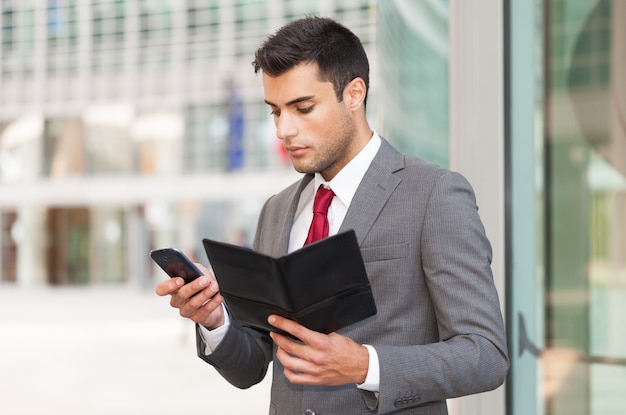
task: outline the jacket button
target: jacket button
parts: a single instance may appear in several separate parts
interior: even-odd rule
[[[303,413],[303,415],[315,415],[315,412],[314,411],[310,409],[306,409]]]

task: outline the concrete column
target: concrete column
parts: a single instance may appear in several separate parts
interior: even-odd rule
[[[449,32],[450,52],[450,168],[464,174],[474,187],[482,219],[493,248],[492,268],[503,312],[505,299],[504,245],[505,223],[504,155],[503,40],[503,0],[451,0],[449,4],[450,10]],[[505,387],[500,387],[496,391],[450,400],[451,415],[500,415],[505,413]]]

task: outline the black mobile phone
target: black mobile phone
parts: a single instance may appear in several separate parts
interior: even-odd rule
[[[187,284],[202,275],[202,273],[192,261],[181,251],[175,248],[163,248],[150,251],[151,258],[171,277],[182,277]]]

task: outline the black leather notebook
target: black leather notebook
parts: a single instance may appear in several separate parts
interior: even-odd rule
[[[269,314],[277,314],[295,320],[310,329],[327,334],[376,314],[376,307],[354,231],[350,230],[315,242],[279,258],[268,256],[243,247],[203,238],[203,244],[231,316],[241,324],[267,331],[279,331],[267,323]]]

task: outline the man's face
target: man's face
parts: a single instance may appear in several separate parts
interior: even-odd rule
[[[290,157],[297,172],[308,173],[320,172],[325,180],[331,180],[356,154],[361,149],[356,147],[356,129],[353,114],[345,104],[346,95],[343,102],[338,102],[332,83],[328,81],[321,82],[318,78],[318,68],[316,64],[301,64],[280,76],[272,77],[264,74],[263,79],[265,94],[265,102],[270,105],[278,136]]]

